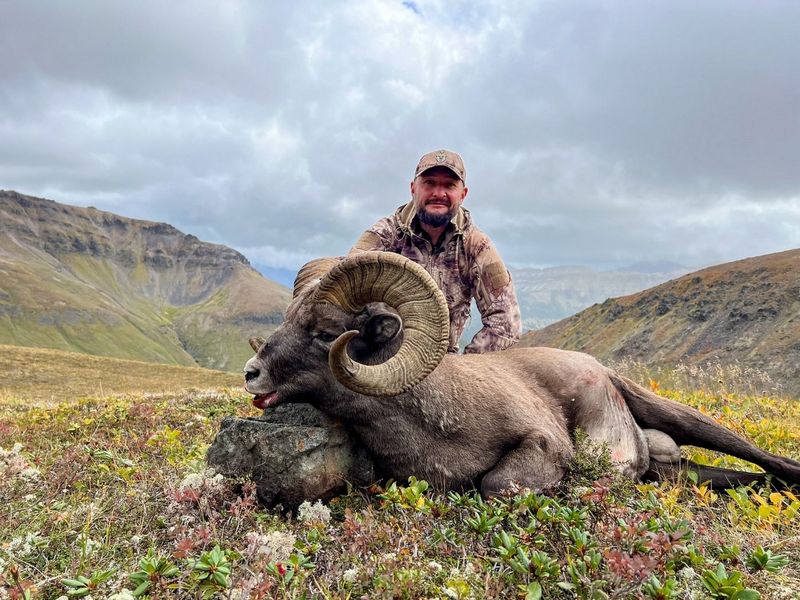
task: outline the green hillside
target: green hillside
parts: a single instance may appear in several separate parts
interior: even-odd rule
[[[241,387],[242,375],[195,367],[159,364],[96,356],[58,350],[0,345],[0,403],[8,404],[41,405],[73,401],[83,397],[99,397],[122,394],[159,394],[227,387]]]
[[[260,276],[240,253],[223,246],[205,243],[166,224],[130,219],[91,208],[68,206],[11,192],[0,192],[0,343],[67,350],[102,356],[238,371],[251,353],[244,342],[252,334],[269,334],[282,321],[282,313],[290,298],[289,290]]]
[[[771,377],[773,385],[789,395],[800,398],[800,249],[726,263],[695,272],[636,294],[610,299],[547,327],[524,335],[520,344],[528,346],[549,346],[588,352],[603,360],[630,359],[652,365],[701,365],[715,362],[763,371]]]

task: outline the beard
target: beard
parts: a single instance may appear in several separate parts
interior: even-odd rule
[[[454,213],[452,210],[445,214],[432,214],[428,212],[424,206],[418,210],[418,215],[420,222],[429,226],[438,228],[446,225],[453,219]]]

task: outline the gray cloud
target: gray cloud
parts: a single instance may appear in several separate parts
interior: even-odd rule
[[[100,1],[0,3],[0,186],[73,204],[89,204],[133,217],[168,221],[203,238],[235,246],[260,264],[293,269],[312,256],[344,253],[362,229],[406,200],[412,169],[421,153],[440,146],[458,149],[468,164],[470,192],[467,205],[510,262],[519,265],[581,264],[610,267],[650,259],[699,265],[800,246],[800,112],[800,42],[795,32],[800,6],[794,2],[498,2],[390,1],[269,3],[245,2],[111,3]]]

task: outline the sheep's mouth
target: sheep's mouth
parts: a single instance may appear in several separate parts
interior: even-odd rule
[[[277,391],[273,391],[263,394],[255,394],[252,400],[253,405],[257,408],[261,410],[277,405],[280,401]]]

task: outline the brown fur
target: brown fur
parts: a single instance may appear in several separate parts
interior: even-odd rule
[[[573,432],[581,427],[592,440],[606,444],[621,472],[636,480],[644,476],[663,477],[687,466],[672,461],[678,449],[669,443],[691,444],[725,452],[752,461],[789,484],[800,484],[800,463],[761,450],[694,409],[656,395],[605,367],[589,355],[547,348],[514,348],[501,352],[476,355],[447,355],[429,376],[407,392],[391,397],[371,397],[347,390],[331,374],[326,362],[331,339],[353,328],[362,333],[350,343],[349,352],[357,361],[374,364],[393,354],[403,337],[398,327],[384,327],[399,320],[385,305],[374,304],[353,316],[330,304],[304,303],[305,294],[298,295],[287,313],[287,320],[266,343],[254,342],[259,352],[246,364],[246,388],[255,395],[276,392],[275,402],[306,400],[349,424],[375,456],[386,474],[399,479],[415,474],[442,488],[457,489],[479,486],[484,495],[493,495],[518,485],[541,491],[562,478],[573,452]],[[762,475],[710,469],[702,472],[716,485],[734,485],[762,479]],[[648,439],[653,446],[655,459],[651,460]],[[646,436],[643,429],[658,430]]]

